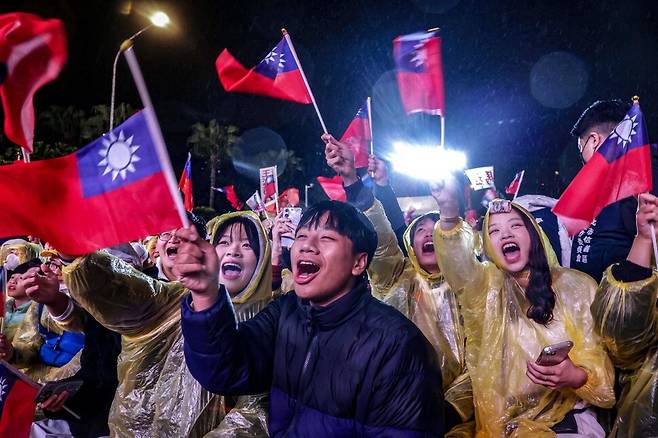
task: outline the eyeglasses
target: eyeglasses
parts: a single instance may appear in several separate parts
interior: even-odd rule
[[[175,232],[164,232],[159,235],[158,239],[163,242],[167,242],[173,238],[176,237],[175,234]]]

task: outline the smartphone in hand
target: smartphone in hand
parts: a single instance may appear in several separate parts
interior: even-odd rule
[[[566,360],[570,351],[573,347],[573,341],[566,341],[550,345],[543,348],[536,361],[537,364],[543,366],[554,366]]]

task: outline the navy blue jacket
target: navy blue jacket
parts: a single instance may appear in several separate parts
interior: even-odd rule
[[[225,395],[252,394],[270,391],[269,429],[271,436],[318,437],[349,437],[356,436],[391,437],[443,436],[443,403],[441,377],[436,364],[431,363],[428,342],[417,328],[395,309],[382,303],[370,295],[366,280],[346,295],[324,308],[314,308],[291,292],[277,299],[252,319],[237,324],[227,292],[221,287],[218,301],[213,307],[201,312],[191,310],[191,296],[182,301],[182,327],[186,362],[192,375],[209,391]]]

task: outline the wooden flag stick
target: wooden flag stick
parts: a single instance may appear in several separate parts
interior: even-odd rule
[[[315,99],[304,72],[295,50],[292,42],[290,36],[285,28],[282,31],[282,32],[291,50],[291,52],[300,71],[303,80],[309,94],[317,115],[322,127],[324,133],[327,134],[328,132],[324,121],[322,117]]]
[[[158,121],[155,114],[151,100],[132,46],[130,46],[123,51],[127,61],[144,107],[145,118],[150,134],[153,139],[157,154],[171,195],[179,214],[179,216],[184,227],[189,227],[190,225],[180,194],[174,175],[171,163]]]

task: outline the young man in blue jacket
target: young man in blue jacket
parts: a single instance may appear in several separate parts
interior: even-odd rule
[[[398,311],[372,297],[365,272],[377,246],[377,236],[368,219],[351,205],[328,200],[312,207],[302,216],[291,252],[295,291],[280,297],[249,321],[236,323],[230,299],[225,289],[218,284],[218,266],[216,252],[192,229],[181,229],[177,233],[183,242],[178,251],[175,273],[192,294],[182,302],[182,324],[187,365],[193,376],[209,391],[224,394],[253,394],[270,390],[269,429],[271,436],[315,437],[324,436],[422,437],[443,435],[443,403],[441,377],[436,364],[431,362],[431,348],[421,332]]]

